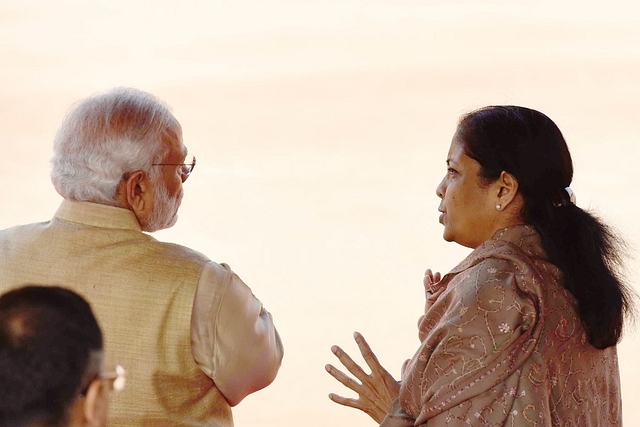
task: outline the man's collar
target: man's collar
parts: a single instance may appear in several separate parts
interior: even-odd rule
[[[54,217],[63,221],[105,228],[124,229],[142,232],[141,228],[136,216],[130,210],[126,209],[102,204],[87,202],[76,202],[67,200],[63,200]]]

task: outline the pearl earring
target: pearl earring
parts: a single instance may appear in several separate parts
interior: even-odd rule
[[[502,208],[501,204],[497,204],[496,207],[496,208],[499,212]]]

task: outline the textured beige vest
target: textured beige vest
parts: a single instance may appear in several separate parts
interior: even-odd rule
[[[103,330],[106,354],[106,369],[110,370],[116,364],[122,364],[128,371],[127,386],[121,394],[111,396],[109,426],[232,426],[230,407],[211,379],[202,373],[193,360],[190,343],[190,323],[193,300],[201,271],[208,259],[203,255],[182,246],[160,242],[140,231],[137,221],[130,211],[102,205],[64,201],[54,219],[48,222],[15,227],[0,232],[0,292],[26,284],[57,285],[71,288],[82,295],[90,302]]]

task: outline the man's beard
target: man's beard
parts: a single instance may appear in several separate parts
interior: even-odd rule
[[[154,203],[153,210],[150,215],[147,222],[143,228],[143,231],[152,232],[171,227],[176,223],[178,218],[177,211],[180,206],[183,194],[182,189],[175,198],[170,198],[168,192],[164,183],[160,177],[152,177],[160,179],[153,179],[155,192],[154,197]]]

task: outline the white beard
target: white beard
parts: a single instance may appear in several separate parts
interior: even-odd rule
[[[183,195],[182,190],[175,198],[171,199],[165,186],[161,179],[157,180],[154,180],[157,185],[155,185],[154,204],[153,210],[150,215],[146,225],[143,227],[143,231],[152,232],[172,227],[177,221],[178,217],[177,212],[180,206]]]

